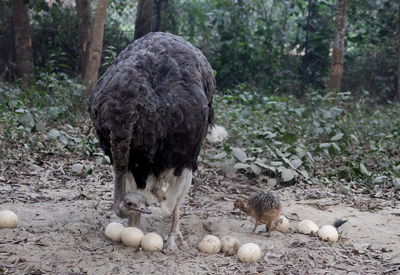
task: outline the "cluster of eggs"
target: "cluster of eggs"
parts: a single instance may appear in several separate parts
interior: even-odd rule
[[[135,227],[125,227],[121,224],[116,222],[112,222],[108,224],[105,230],[105,235],[110,239],[114,241],[121,241],[125,246],[132,247],[137,247],[141,246],[143,250],[150,251],[155,251],[163,249],[163,240],[159,234],[153,232],[145,234],[139,229]]]
[[[319,238],[325,241],[334,242],[338,241],[339,237],[339,234],[336,227],[332,225],[325,225],[320,227],[314,222],[310,220],[303,220],[298,224],[297,231],[300,233],[310,235],[318,235]],[[275,223],[275,230],[279,231],[286,234],[289,230],[289,221],[285,216],[281,216]]]
[[[320,227],[314,222],[310,220],[303,220],[298,224],[298,228],[297,229],[299,233],[310,235],[315,235],[317,234],[319,238],[325,241],[334,242],[338,241],[339,235],[337,229],[332,225],[325,225],[321,227]]]
[[[254,243],[248,243],[241,245],[238,239],[231,236],[225,236],[220,240],[217,236],[211,235],[206,235],[198,244],[198,249],[203,252],[210,254],[216,254],[222,252],[231,256],[236,254],[240,261],[245,262],[257,262],[262,256],[262,252],[259,246]],[[318,235],[321,240],[332,242],[337,241],[339,236],[338,232],[335,226],[327,225],[320,227],[314,222],[309,220],[303,220],[298,224],[297,231],[300,233],[310,235]],[[290,225],[289,221],[285,216],[281,216],[274,224],[274,229],[283,233],[288,233]]]
[[[198,244],[198,249],[205,253],[212,254],[216,254],[222,252],[226,254],[231,256],[236,254],[240,261],[245,262],[255,262],[259,260],[262,256],[262,252],[260,248],[257,244],[253,243],[248,243],[241,245],[238,239],[231,236],[225,236],[220,240],[217,236],[213,235],[206,235]]]
[[[238,239],[231,236],[225,236],[220,240],[217,236],[211,235],[206,235],[198,244],[198,249],[203,252],[210,254],[216,254],[221,252],[227,255],[231,256],[236,254],[240,261],[245,262],[255,262],[259,260],[262,256],[262,252],[260,248],[257,244],[253,243],[246,243],[241,246]],[[280,216],[274,225],[274,229],[283,233],[287,233],[290,227],[289,220],[284,216]]]

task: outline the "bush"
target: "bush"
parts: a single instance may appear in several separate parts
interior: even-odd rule
[[[243,86],[227,92],[224,96],[215,96],[216,117],[224,119],[220,122],[226,126],[230,135],[229,140],[215,152],[210,152],[209,161],[228,173],[241,173],[258,182],[272,186],[281,183],[301,181],[310,183],[323,181],[330,182],[346,181],[364,184],[369,186],[382,185],[393,186],[395,182],[400,180],[400,152],[398,148],[400,141],[400,109],[398,104],[389,105],[384,107],[372,105],[368,100],[352,96],[348,93],[328,93],[314,92],[301,101],[291,97],[258,97]]]
[[[38,81],[28,89],[23,91],[16,87],[5,84],[0,82],[0,111],[2,115],[0,118],[0,124],[2,129],[0,137],[3,142],[10,144],[23,142],[30,139],[31,133],[43,131],[47,126],[54,126],[60,123],[71,122],[83,115],[82,111],[86,112],[87,105],[87,101],[82,97],[83,87],[70,79],[64,74],[49,74],[41,73]]]

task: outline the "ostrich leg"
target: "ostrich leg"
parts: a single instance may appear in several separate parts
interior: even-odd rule
[[[114,167],[114,193],[113,208],[116,215],[122,218],[127,218],[128,216],[122,212],[120,211],[119,206],[120,202],[122,201],[125,196],[125,189],[126,169],[122,170],[116,169]]]
[[[172,215],[172,223],[171,230],[169,234],[168,241],[166,245],[166,251],[173,251],[177,249],[176,241],[178,241],[182,250],[186,250],[189,248],[187,244],[183,239],[182,234],[180,230],[180,225],[179,210],[181,206],[190,187],[192,180],[192,170],[184,170],[178,181],[179,187],[179,195],[175,204]]]
[[[130,135],[126,138],[122,140],[120,136],[115,133],[119,133],[118,129],[116,130],[111,130],[110,136],[111,140],[111,150],[113,162],[114,189],[114,195],[113,208],[118,217],[127,218],[128,216],[121,212],[119,208],[120,203],[126,195],[126,183],[128,168],[129,159],[130,141]],[[127,131],[130,133],[131,131],[128,127]]]

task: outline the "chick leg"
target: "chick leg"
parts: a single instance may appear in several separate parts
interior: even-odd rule
[[[266,224],[266,228],[267,236],[270,237],[271,235],[272,225],[272,221],[267,223]]]
[[[254,233],[259,224],[260,224],[258,220],[256,220],[255,223],[255,225],[253,229],[252,233]]]

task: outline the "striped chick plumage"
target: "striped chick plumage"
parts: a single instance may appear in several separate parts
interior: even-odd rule
[[[281,213],[281,205],[279,200],[272,191],[266,192],[260,192],[256,193],[249,198],[247,202],[245,202],[242,200],[236,200],[234,206],[235,204],[235,209],[238,208],[246,214],[252,217],[256,220],[255,225],[253,231],[254,232],[259,224],[266,224],[266,231],[270,236],[270,232],[273,228],[273,224],[279,217]]]

